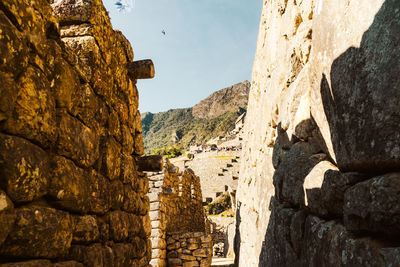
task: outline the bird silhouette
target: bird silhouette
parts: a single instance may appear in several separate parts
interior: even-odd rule
[[[166,35],[166,34],[165,30],[162,30],[162,34],[165,35]]]

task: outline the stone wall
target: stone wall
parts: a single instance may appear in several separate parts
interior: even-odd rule
[[[205,221],[206,217],[202,204],[202,196],[199,178],[192,170],[187,168],[181,173],[178,167],[173,166],[166,158],[163,173],[158,173],[154,174],[149,177],[149,191],[148,195],[150,200],[150,215],[152,230],[151,229],[152,255],[152,259],[150,263],[153,266],[166,266],[167,262],[167,245],[166,238],[181,234],[185,236],[197,231],[196,236],[201,232],[206,237],[208,232]],[[180,250],[179,256],[187,254]],[[180,265],[171,265],[175,267]]]
[[[135,158],[143,153],[138,97],[135,79],[128,76],[127,63],[133,61],[133,53],[130,44],[121,33],[112,29],[109,18],[101,0],[82,1],[64,0],[49,1],[45,0],[3,0],[0,4],[0,215],[0,265],[9,266],[148,266],[151,255],[149,207],[147,175],[137,172]]]
[[[190,232],[186,233],[169,233],[167,237],[167,252],[168,266],[177,266],[190,267],[194,266],[207,267],[211,266],[212,256],[212,240],[211,235],[204,232]]]
[[[237,197],[236,262],[241,266],[400,266],[399,232],[400,200],[400,130],[399,117],[400,82],[398,78],[400,62],[400,11],[399,1],[393,0],[362,1],[358,0],[275,0],[264,1],[245,128],[246,135],[244,144]]]

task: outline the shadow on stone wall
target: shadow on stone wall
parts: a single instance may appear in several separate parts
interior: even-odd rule
[[[386,0],[376,15],[373,23],[364,34],[359,48],[351,47],[332,62],[330,76],[330,87],[325,74],[321,82],[320,91],[326,117],[329,124],[334,151],[336,155],[338,165],[342,171],[360,170],[378,172],[386,172],[390,170],[400,170],[400,110],[399,106],[400,92],[400,20],[399,15],[400,3],[395,0]]]
[[[295,136],[290,137],[278,125],[272,160],[275,168],[273,179],[276,194],[270,199],[269,207],[271,214],[259,258],[259,266],[400,266],[400,255],[399,242],[388,237],[399,230],[395,225],[399,220],[398,215],[393,214],[400,210],[398,202],[398,185],[394,184],[392,191],[388,190],[398,174],[393,174],[379,177],[390,181],[378,188],[372,176],[400,170],[400,110],[399,106],[400,90],[399,68],[400,64],[400,33],[399,2],[395,0],[387,0],[376,15],[373,23],[364,34],[359,48],[351,47],[332,62],[330,87],[327,78],[324,74],[320,84],[320,92],[338,165],[330,158],[326,144],[314,119],[301,122],[295,129],[307,127],[310,134],[307,139],[300,139]],[[236,245],[240,244],[239,217],[237,217]],[[239,262],[239,249],[236,249],[236,263]],[[371,199],[372,189],[378,192]],[[392,202],[385,202],[387,198],[395,198]],[[387,196],[381,198],[378,193]],[[380,219],[373,215],[379,214]]]

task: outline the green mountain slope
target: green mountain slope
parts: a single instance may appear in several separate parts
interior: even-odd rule
[[[156,149],[177,145],[183,148],[188,147],[190,143],[204,143],[216,136],[225,134],[234,129],[236,118],[243,112],[247,106],[248,94],[250,86],[250,82],[246,81],[218,91],[217,91],[198,104],[194,108],[172,109],[166,112],[154,113],[142,113],[142,122],[144,145],[146,154],[151,154]]]

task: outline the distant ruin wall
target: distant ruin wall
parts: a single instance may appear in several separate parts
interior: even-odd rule
[[[209,234],[209,230],[205,222],[206,217],[202,204],[202,196],[199,176],[198,178],[191,169],[186,169],[180,173],[179,168],[173,165],[166,159],[163,172],[149,176],[149,191],[148,195],[150,200],[151,237],[152,247],[153,247],[151,265],[156,267],[171,266],[200,266],[198,265],[189,265],[195,263],[200,264],[202,261],[202,266],[209,266],[211,263],[211,237]]]
[[[323,0],[283,1],[264,1],[245,126],[245,135],[237,197],[236,262],[244,266],[400,266],[399,228],[400,216],[400,111],[399,107],[400,91],[400,6],[397,0],[360,1],[356,0]]]
[[[109,18],[101,0],[82,1],[64,0],[49,1],[45,0],[2,0],[0,4],[0,227],[0,265],[9,266],[147,266],[151,256],[149,206],[147,177],[136,169],[135,158],[143,153],[143,147],[136,81],[128,77],[127,63],[133,60],[133,53],[130,44],[121,33],[112,29]]]

